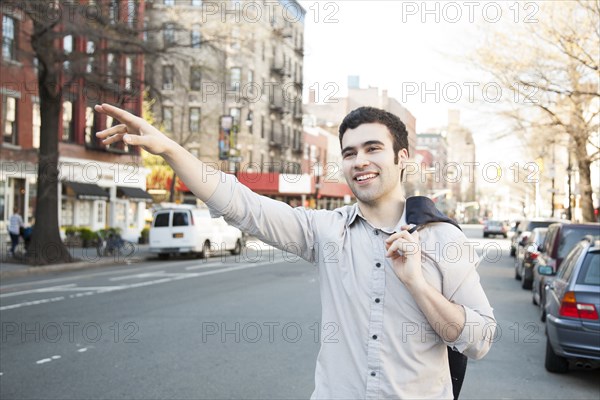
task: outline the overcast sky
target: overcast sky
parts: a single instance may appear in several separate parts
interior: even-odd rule
[[[493,101],[481,102],[482,97],[492,100],[495,96],[493,86],[484,91],[482,84],[492,80],[467,64],[466,58],[476,47],[481,36],[478,32],[488,24],[504,23],[508,24],[523,23],[527,18],[536,17],[535,3],[384,1],[326,1],[300,0],[306,10],[304,75],[306,88],[318,88],[321,100],[328,95],[345,95],[348,75],[359,75],[361,87],[375,86],[388,90],[389,94],[405,105],[417,119],[417,133],[446,125],[448,108],[460,109],[462,122],[473,131],[477,147],[479,159],[492,159],[502,153],[504,157],[521,158],[518,151],[519,143],[515,140],[504,140],[490,145],[490,139],[499,132],[507,129],[506,124],[489,112],[494,110]]]

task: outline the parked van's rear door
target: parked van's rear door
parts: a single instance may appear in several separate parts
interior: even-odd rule
[[[158,211],[154,216],[153,224],[150,230],[149,239],[151,248],[161,248],[166,247],[169,245],[171,234],[171,210],[166,210],[164,211]]]

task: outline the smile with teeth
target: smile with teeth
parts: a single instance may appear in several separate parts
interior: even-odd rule
[[[371,179],[376,177],[377,175],[378,174],[370,173],[372,174],[367,174],[356,177],[355,180],[359,182]]]

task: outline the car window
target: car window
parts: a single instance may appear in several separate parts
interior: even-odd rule
[[[564,233],[560,239],[559,243],[558,252],[558,257],[561,258],[565,256],[576,244],[578,242],[587,235],[594,234],[598,234],[598,227],[591,226],[589,229],[570,229],[566,227],[562,229]]]
[[[154,223],[154,227],[168,227],[169,225],[169,214],[168,212],[166,213],[160,213],[156,215]]]
[[[582,250],[582,246],[577,246],[573,251],[568,254],[567,259],[563,263],[558,273],[557,277],[566,281],[568,281],[572,273],[573,269]]]
[[[531,221],[530,223],[529,221],[527,228],[528,231],[532,231],[535,228],[542,228],[547,227],[551,224],[555,222],[553,221]]]
[[[577,284],[582,284],[589,285],[600,286],[600,252],[592,252],[587,254],[583,262],[583,264],[577,278]]]
[[[173,226],[188,226],[189,224],[189,215],[187,211],[182,211],[184,212],[174,212],[173,215]]]
[[[551,249],[551,245],[558,229],[555,227],[551,227],[546,233],[546,235],[543,244],[543,251],[549,253]]]

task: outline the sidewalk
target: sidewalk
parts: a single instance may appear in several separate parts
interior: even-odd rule
[[[126,257],[115,255],[116,256],[98,257],[95,247],[84,248],[74,247],[68,247],[71,254],[77,261],[70,263],[56,264],[45,266],[32,266],[25,264],[23,259],[14,258],[9,255],[10,242],[2,242],[0,249],[0,283],[7,279],[32,275],[54,273],[65,271],[71,271],[110,265],[128,265],[142,262],[149,259],[157,259],[156,254],[149,252],[149,244],[135,244],[135,252],[130,256]],[[247,248],[260,249],[264,250],[272,248],[252,236],[246,240]]]
[[[31,266],[25,263],[23,259],[19,257],[12,257],[9,255],[10,243],[3,242],[0,248],[0,281],[6,279],[30,275],[75,270],[90,268],[106,265],[117,265],[138,263],[155,256],[149,250],[149,244],[142,245],[136,244],[136,250],[130,257],[116,256],[98,257],[95,247],[82,248],[76,247],[67,247],[73,257],[77,261],[70,263],[56,264],[45,266]]]

